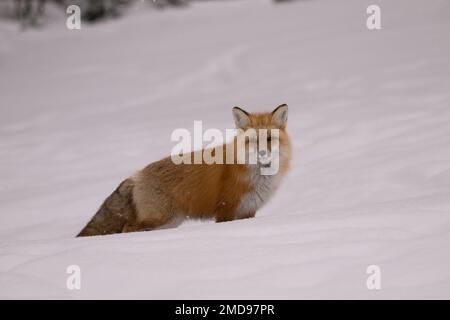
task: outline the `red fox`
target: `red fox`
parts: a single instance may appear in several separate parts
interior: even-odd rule
[[[207,164],[175,164],[170,156],[151,164],[122,182],[114,192],[107,198],[94,216],[77,236],[91,236],[118,233],[151,230],[179,226],[186,218],[203,219],[213,219],[217,222],[222,222],[255,217],[256,212],[270,199],[288,169],[291,157],[291,145],[286,131],[288,106],[284,104],[279,106],[272,112],[251,114],[238,107],[234,107],[232,111],[238,133],[234,138],[232,148],[229,143],[222,145],[224,157],[231,150],[236,150],[236,140],[250,130],[271,132],[276,129],[278,146],[275,150],[271,135],[267,134],[267,151],[257,151],[257,162],[253,164],[243,163],[221,164],[217,163]],[[275,175],[261,175],[261,168],[266,166],[276,155],[279,167]],[[206,149],[189,153],[192,158],[196,152],[205,152]],[[245,145],[250,142],[244,137]],[[235,160],[237,152],[232,152]]]

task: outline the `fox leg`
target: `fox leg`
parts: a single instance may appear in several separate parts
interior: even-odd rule
[[[216,216],[216,221],[217,223],[243,219],[254,218],[256,213],[257,212],[250,212],[250,213],[243,215],[239,215],[227,213],[221,213],[217,215]]]
[[[185,219],[185,215],[179,212],[172,213],[165,215],[153,216],[151,217],[147,216],[143,218],[134,220],[136,221],[125,224],[122,230],[122,233],[126,232],[147,231],[159,229],[174,228],[180,225]]]
[[[145,231],[149,231],[157,228],[155,224],[144,224],[146,223],[138,224],[128,224],[128,223],[123,227],[122,232],[123,233],[134,232]]]
[[[245,219],[254,218],[256,214],[256,212],[251,212],[245,215],[240,215],[235,219]]]
[[[232,221],[236,219],[236,217],[234,213],[226,212],[219,212],[216,216],[215,221],[218,223],[223,222]]]
[[[140,221],[136,221],[135,223],[126,223],[122,230],[122,233],[128,232],[147,231],[157,229],[162,227],[170,222],[170,219],[159,217],[159,219],[148,219]]]
[[[137,225],[133,225],[128,223],[124,225],[121,232],[122,233],[135,232],[140,231]]]
[[[236,209],[234,205],[228,204],[231,202],[227,201],[222,201],[221,203],[217,205],[214,216],[215,216],[215,221],[218,223],[223,222],[232,221],[236,219]]]

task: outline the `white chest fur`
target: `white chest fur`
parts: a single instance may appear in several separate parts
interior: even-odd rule
[[[268,201],[275,191],[278,180],[278,175],[261,175],[259,169],[252,170],[249,179],[250,185],[253,190],[247,193],[242,196],[237,212],[238,217],[245,217],[252,213],[256,212],[260,208]]]

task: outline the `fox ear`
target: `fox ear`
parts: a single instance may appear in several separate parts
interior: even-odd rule
[[[283,104],[279,106],[273,111],[272,112],[272,122],[276,127],[281,128],[285,128],[287,124],[288,112],[288,108],[287,104]]]
[[[242,129],[248,127],[250,123],[249,114],[249,113],[238,107],[235,107],[232,109],[234,121],[237,129],[241,128]]]

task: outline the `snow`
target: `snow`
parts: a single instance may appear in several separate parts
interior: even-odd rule
[[[184,9],[158,11],[140,8],[130,11],[123,18],[94,25],[83,25],[81,30],[66,30],[64,16],[50,9],[54,19],[40,30],[21,31],[9,20],[0,21],[0,288],[0,298],[64,299],[103,298],[174,299],[252,299],[355,298],[365,299],[424,298],[450,299],[450,40],[449,1],[376,0],[381,9],[382,30],[370,31],[366,28],[366,8],[374,1],[358,0],[334,1],[328,0],[298,1],[275,5],[269,0],[197,2]],[[175,229],[87,238],[74,237],[118,183],[147,164],[169,154],[174,143],[170,141],[171,131],[182,126],[192,130],[194,120],[204,120],[204,127],[230,128],[233,124],[230,110],[235,104],[253,111],[270,110],[282,103],[290,104],[288,128],[293,144],[293,167],[273,200],[258,213],[256,218],[219,224],[211,222],[189,222]],[[366,268],[372,264],[381,267],[381,290],[368,290]],[[69,290],[66,286],[68,265],[81,266],[81,290]]]

